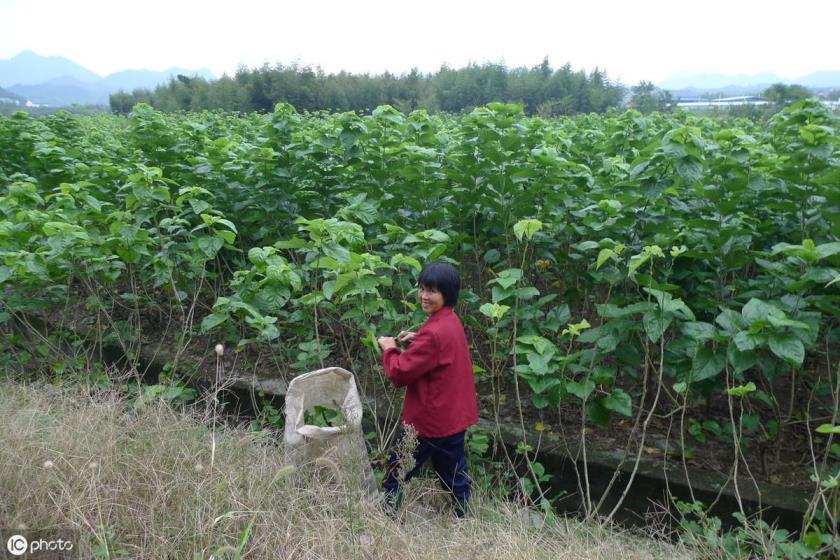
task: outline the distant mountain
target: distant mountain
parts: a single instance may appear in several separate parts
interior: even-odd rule
[[[818,71],[820,72],[815,72],[796,80],[796,83],[813,88],[836,88],[840,89],[840,71]]]
[[[20,105],[24,104],[26,100],[10,91],[0,88],[0,104],[4,104],[12,103],[10,104]]]
[[[692,88],[672,89],[668,90],[672,97],[677,99],[689,97],[703,97],[710,94],[717,96],[724,97],[759,95],[773,84],[767,83],[765,84],[758,84],[750,86],[739,86],[733,85],[717,88]]]
[[[7,89],[15,94],[26,99],[39,106],[48,106],[52,107],[69,106],[74,104],[83,105],[107,105],[109,92],[94,84],[88,84],[78,81],[74,84],[72,79],[59,78],[41,84],[29,85],[16,85]]]
[[[6,89],[0,88],[0,113],[4,112],[10,107],[14,106],[21,107],[26,105],[26,99],[17,95]]]
[[[775,83],[798,84],[814,89],[840,88],[840,71],[820,71],[792,80],[783,78],[773,73],[765,72],[753,75],[728,75],[712,73],[677,74],[658,84],[660,88],[686,95],[696,95],[712,91],[732,95],[746,95],[760,92]]]
[[[60,106],[79,105],[107,105],[109,95],[120,90],[129,92],[139,88],[152,89],[160,84],[167,83],[171,77],[181,74],[189,76],[199,76],[209,80],[216,79],[208,69],[193,70],[174,68],[161,72],[145,70],[126,70],[114,73],[104,78],[65,58],[54,56],[41,56],[31,51],[24,51],[9,60],[0,60],[0,87],[37,105]]]
[[[60,56],[42,56],[30,51],[26,50],[7,60],[0,60],[0,87],[7,87],[19,84],[30,85],[44,82],[60,76],[71,76],[81,81],[92,82],[99,81],[101,77],[78,64]]]
[[[145,89],[151,89],[162,83],[167,83],[171,77],[175,77],[178,75],[183,75],[191,77],[198,76],[213,81],[215,77],[211,71],[205,68],[193,70],[174,67],[162,72],[143,70],[128,70],[117,72],[106,77],[102,80],[102,84],[115,91],[121,89],[127,92],[140,88]]]
[[[785,81],[777,75],[768,72],[752,75],[727,75],[710,73],[678,74],[657,85],[663,89],[673,90],[692,89],[721,89],[733,86],[748,87],[775,83]]]

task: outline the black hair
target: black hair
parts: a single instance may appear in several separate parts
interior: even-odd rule
[[[444,299],[444,306],[449,307],[453,307],[457,304],[460,287],[460,280],[459,275],[455,268],[446,262],[436,261],[426,265],[419,274],[418,283],[428,288],[437,289],[442,295]]]

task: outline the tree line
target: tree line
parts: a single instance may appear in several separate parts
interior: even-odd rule
[[[122,91],[110,95],[110,107],[113,113],[127,114],[136,103],[145,102],[162,111],[196,111],[217,109],[245,112],[270,112],[279,101],[290,103],[300,111],[368,112],[380,105],[388,104],[406,113],[419,108],[434,111],[458,112],[495,101],[523,103],[527,115],[564,115],[603,111],[620,105],[627,91],[622,85],[609,79],[606,72],[597,68],[588,73],[582,70],[573,70],[570,63],[554,70],[546,58],[537,66],[510,68],[500,63],[471,64],[458,70],[443,66],[436,72],[424,74],[416,69],[401,75],[388,73],[374,75],[343,72],[328,74],[316,67],[280,64],[253,69],[240,67],[235,74],[211,81],[198,77],[178,76],[152,90],[138,89],[130,93]]]

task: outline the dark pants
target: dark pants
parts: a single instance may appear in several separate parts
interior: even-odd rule
[[[418,473],[426,461],[431,458],[433,468],[444,488],[451,493],[454,500],[455,514],[461,518],[465,513],[471,490],[471,485],[464,447],[464,441],[465,431],[450,436],[439,438],[418,437],[418,444],[413,454],[415,466],[405,477],[406,482]],[[401,498],[398,479],[399,459],[395,451],[391,455],[383,484],[386,494],[386,504],[391,509],[396,508]]]

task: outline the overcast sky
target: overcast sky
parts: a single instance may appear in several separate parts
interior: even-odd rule
[[[771,0],[697,0],[692,2],[637,0],[603,1],[459,0],[411,2],[368,0],[299,0],[294,2],[243,0],[145,0],[128,2],[121,0],[0,0],[0,58],[7,59],[28,48],[42,55],[62,55],[103,76],[122,69],[208,68],[217,75],[234,72],[240,63],[250,67],[271,63],[319,65],[326,71],[402,73],[415,66],[424,71],[435,71],[444,63],[457,68],[472,62],[503,62],[510,66],[535,66],[547,55],[555,68],[569,61],[575,69],[604,68],[610,77],[632,85],[643,79],[658,82],[680,73],[709,72],[750,75],[768,70],[790,80],[817,70],[840,70],[840,0],[805,0],[778,2]]]

